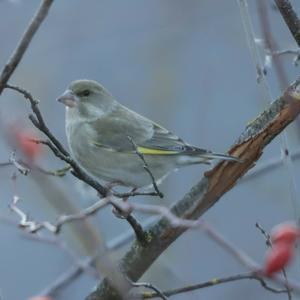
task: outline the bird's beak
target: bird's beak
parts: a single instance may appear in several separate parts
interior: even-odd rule
[[[62,103],[66,106],[71,108],[76,106],[77,104],[77,100],[78,100],[76,95],[71,91],[70,90],[66,90],[58,99],[57,97],[57,101]]]

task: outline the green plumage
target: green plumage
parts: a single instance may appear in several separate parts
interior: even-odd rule
[[[148,173],[144,170],[142,160],[136,155],[135,150],[143,154],[148,165],[156,180],[160,181],[173,170],[183,166],[198,163],[208,163],[211,159],[218,158],[233,161],[239,161],[234,157],[215,153],[186,144],[184,141],[166,129],[118,103],[99,83],[89,80],[79,80],[71,83],[67,90],[58,100],[67,105],[66,116],[66,131],[71,153],[81,166],[97,178],[112,182],[117,182],[122,185],[134,187],[142,187],[151,184],[151,179]]]

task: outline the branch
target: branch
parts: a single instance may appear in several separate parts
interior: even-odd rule
[[[162,293],[166,296],[171,296],[192,291],[199,289],[210,287],[217,285],[235,281],[248,279],[252,280],[257,280],[262,286],[264,288],[271,292],[278,294],[279,293],[287,293],[287,289],[276,289],[272,287],[269,287],[263,279],[256,274],[251,272],[250,273],[234,275],[222,278],[215,278],[211,280],[201,283],[187,286],[170,290],[165,291]],[[145,292],[141,295],[143,299],[150,299],[158,297],[158,294],[154,292]]]
[[[139,158],[140,158],[144,165],[143,166],[144,170],[148,173],[150,178],[151,178],[152,184],[157,196],[158,196],[161,198],[165,197],[164,196],[160,191],[156,182],[154,176],[151,171],[145,159],[143,154],[139,151],[137,146],[133,139],[129,136],[127,136],[128,139],[132,145],[135,152]]]
[[[154,291],[155,297],[158,297],[164,300],[168,300],[167,295],[165,295],[165,293],[160,291],[157,287],[150,283],[146,282],[137,282],[135,283],[133,282],[131,283],[133,287],[144,287],[150,289],[152,289]],[[151,292],[150,294],[152,294]],[[138,299],[140,299],[139,297]]]
[[[285,22],[293,36],[299,47],[300,45],[300,21],[289,0],[274,0]]]
[[[47,15],[53,0],[43,0],[40,5],[40,6],[23,35],[16,48],[6,64],[3,69],[0,76],[0,96],[5,86],[11,76],[20,62],[32,39],[35,34]]]
[[[30,169],[24,164],[20,161],[16,159],[15,152],[12,152],[12,153],[9,160],[10,163],[15,166],[20,173],[26,176],[30,171]]]
[[[289,86],[283,95],[271,104],[268,109],[259,115],[254,121],[249,124],[233,146],[232,146],[228,153],[242,159],[245,163],[235,163],[223,161],[219,162],[211,171],[205,173],[202,179],[180,200],[173,205],[171,212],[180,218],[196,220],[202,215],[220,199],[220,197],[233,187],[240,178],[250,169],[254,166],[256,162],[262,154],[265,147],[289,124],[297,117],[300,112],[300,77],[296,82]],[[162,217],[157,223],[152,226],[148,232],[149,237],[147,245],[141,245],[137,240],[132,244],[131,248],[125,255],[120,263],[123,272],[133,281],[137,281],[159,256],[162,253],[187,229],[183,228],[174,228],[166,218]],[[107,280],[103,280],[99,285],[95,291],[86,298],[87,300],[108,299],[121,299],[114,292]]]

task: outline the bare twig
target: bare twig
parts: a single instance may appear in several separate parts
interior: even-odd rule
[[[93,215],[103,208],[108,204],[108,199],[106,198],[102,198],[104,199],[101,199],[95,203],[79,212],[80,213],[69,215],[61,215],[58,219],[53,226],[56,228],[55,234],[56,233],[58,233],[61,229],[61,228],[64,224],[78,220],[81,220]]]
[[[145,244],[147,243],[147,234],[143,229],[142,225],[138,222],[136,218],[133,217],[132,213],[130,213],[126,218],[126,219],[131,226],[134,231],[135,234],[137,239],[140,243]]]
[[[4,162],[0,163],[0,167],[2,167],[11,166],[12,164],[12,162],[8,161],[10,162]]]
[[[151,179],[153,187],[156,192],[156,195],[160,197],[161,198],[165,197],[164,196],[160,191],[156,182],[154,176],[151,171],[145,159],[143,154],[139,151],[137,146],[132,138],[133,137],[127,136],[128,139],[131,143],[135,152],[137,155],[142,161],[144,165],[143,166],[143,167],[147,173],[148,173]]]
[[[63,146],[57,139],[50,131],[48,127],[47,127],[40,111],[38,107],[39,101],[35,99],[34,98],[28,91],[17,86],[6,84],[5,87],[6,88],[14,90],[22,94],[24,98],[30,101],[32,112],[33,110],[34,116],[29,114],[29,118],[34,125],[41,131],[46,135],[59,151],[63,155],[66,157],[69,157],[69,153],[67,151]]]
[[[291,54],[292,55],[299,55],[300,53],[300,48],[296,48],[294,49],[286,49],[273,51],[273,55],[278,55],[278,56]],[[270,52],[269,54],[271,54]]]
[[[137,287],[144,287],[150,289],[152,289],[154,292],[156,296],[154,297],[158,297],[164,300],[168,300],[168,298],[165,294],[165,293],[160,291],[157,287],[150,283],[146,282],[131,282],[132,286]]]
[[[257,0],[256,2],[258,10],[259,19],[262,31],[264,44],[266,46],[263,48],[267,49],[267,54],[271,56],[272,60],[274,60],[274,66],[278,79],[282,92],[288,85],[288,80],[285,72],[284,67],[280,60],[279,56],[274,54],[278,49],[276,42],[273,36],[269,20],[269,17],[267,3],[264,1]],[[268,97],[272,99],[267,99],[270,101],[273,99],[270,97]]]
[[[47,221],[41,222],[37,222],[33,220],[30,220],[29,216],[18,207],[17,204],[20,200],[18,196],[14,196],[12,203],[9,205],[10,209],[16,213],[20,217],[19,226],[28,229],[30,233],[35,233],[41,230],[41,229],[45,229],[55,234],[59,233],[63,225],[77,220],[81,220],[86,218],[94,214],[107,205],[108,201],[107,198],[101,199],[92,205],[83,210],[78,213],[70,215],[61,215],[55,223],[51,223]]]
[[[278,56],[287,55],[292,55],[294,56],[293,61],[294,66],[298,66],[299,65],[300,57],[300,49],[298,48],[296,49],[291,49],[277,50],[273,52],[273,57],[274,55]]]
[[[36,32],[46,17],[50,8],[50,7],[54,0],[43,0],[40,5],[40,6],[23,35],[16,48],[1,72],[0,79],[0,96],[6,84],[21,60],[33,37]]]
[[[34,165],[24,161],[20,159],[17,159],[17,161],[14,157],[15,163],[12,160],[12,156],[11,156],[9,161],[0,163],[0,168],[14,165],[15,166],[18,168],[16,165],[16,164],[23,167],[21,168],[25,168],[27,171],[25,175],[33,169],[46,175],[49,175],[57,177],[61,177],[65,176],[70,170],[72,168],[68,165],[65,166],[65,167],[55,170],[49,170],[42,167],[38,165],[34,164]],[[24,172],[19,171],[22,173]]]
[[[241,180],[240,182],[248,181],[249,180],[253,179],[253,178],[266,173],[267,172],[272,171],[273,169],[278,167],[282,165],[283,157],[283,152],[279,158],[274,158],[268,159],[268,160],[256,165],[254,169],[250,170]],[[295,152],[290,153],[291,159],[296,159],[300,158],[300,150],[293,151]]]
[[[36,170],[44,174],[53,176],[58,177],[63,177],[70,171],[71,167],[72,166],[66,165],[65,167],[55,170],[48,170],[43,168],[39,166],[34,166]]]
[[[118,236],[114,238],[107,242],[107,248],[112,251],[120,249],[123,246],[134,239],[134,232],[133,234],[132,230],[127,230]],[[142,227],[145,231],[147,229],[156,222],[158,221],[158,216],[153,216],[151,217],[150,217],[142,223]]]
[[[265,238],[266,242],[266,245],[269,247],[271,247],[272,243],[271,242],[271,238],[270,236],[262,226],[258,223],[255,224],[255,225],[258,230],[259,228],[259,230]]]
[[[259,84],[263,79],[265,72],[258,50],[256,46],[256,40],[252,23],[248,8],[248,4],[246,0],[237,0],[238,4],[239,4],[240,12],[243,24],[250,53],[256,69],[256,79]]]
[[[205,282],[197,284],[186,286],[185,287],[168,290],[163,292],[163,294],[167,296],[171,296],[192,291],[199,289],[210,287],[217,285],[235,281],[248,279],[253,280],[253,279],[258,281],[264,288],[271,292],[279,294],[280,293],[287,293],[287,290],[283,289],[278,289],[268,286],[264,280],[256,274],[252,272],[249,273],[241,274],[240,274],[229,276],[227,276],[223,278],[215,278]],[[154,298],[158,296],[157,293],[153,292],[143,292],[142,295],[143,299],[150,299]]]
[[[14,196],[13,199],[12,203],[9,204],[9,208],[17,215],[18,215],[20,219],[18,225],[22,228],[28,229],[29,232],[34,233],[35,233],[44,228],[48,230],[53,233],[57,232],[56,231],[56,227],[54,226],[49,222],[44,222],[40,223],[30,219],[30,217],[24,211],[20,209],[17,205],[20,199],[18,196]]]
[[[119,198],[126,198],[140,196],[158,196],[157,192],[156,191],[154,192],[150,192],[144,191],[146,192],[133,191],[121,193],[113,191],[113,195]]]
[[[21,174],[26,175],[30,172],[30,169],[19,160],[16,159],[15,153],[14,150],[11,154],[10,159],[9,158],[10,163],[14,165]]]

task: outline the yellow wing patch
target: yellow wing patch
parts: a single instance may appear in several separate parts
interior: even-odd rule
[[[178,154],[178,152],[174,150],[167,150],[155,149],[138,146],[137,148],[138,152],[139,152],[144,155],[173,155]],[[92,142],[92,144],[100,148],[102,148],[108,151],[122,152],[124,151],[114,149],[112,148],[97,142]],[[127,152],[129,151],[125,151],[123,152]]]
[[[144,155],[170,155],[179,153],[177,151],[167,150],[154,149],[142,147],[137,147],[138,152],[142,153]]]

